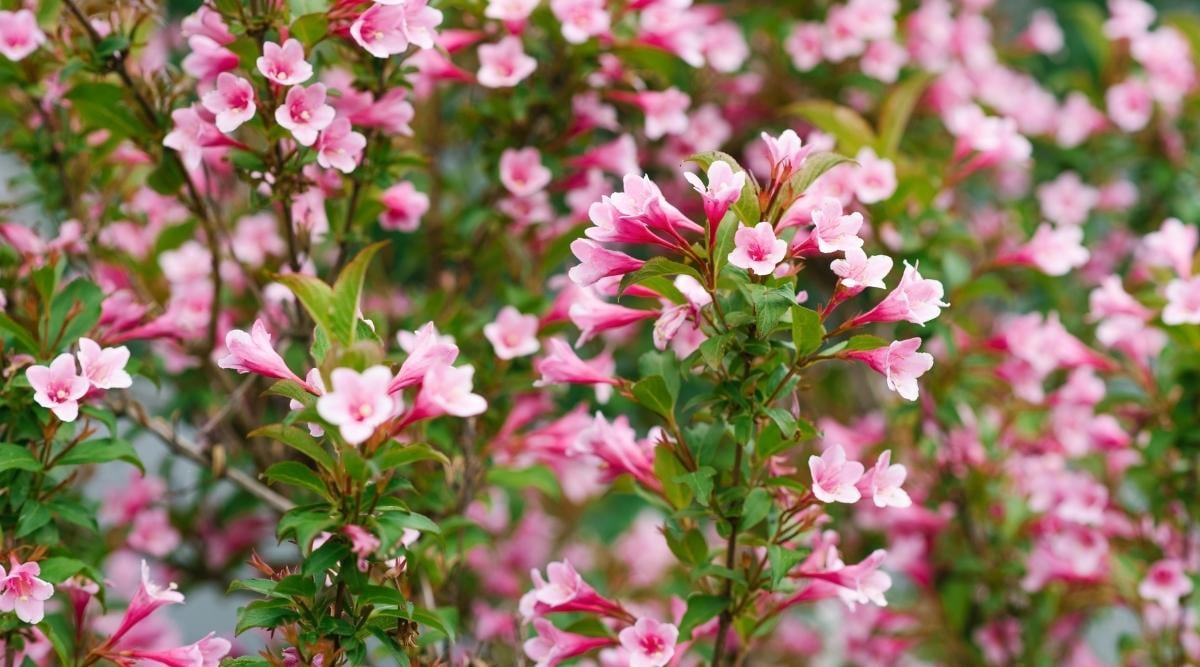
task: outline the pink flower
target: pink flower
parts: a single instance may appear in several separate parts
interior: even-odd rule
[[[428,6],[428,0],[377,0],[377,6],[399,7],[402,11],[401,29],[408,42],[424,50],[433,49],[437,40],[437,35],[435,28],[443,21],[443,15],[441,11]]]
[[[856,198],[864,204],[871,204],[883,201],[891,197],[896,190],[897,184],[894,164],[889,160],[878,157],[873,149],[869,147],[863,147],[858,153],[855,158],[859,165],[855,170],[853,179]]]
[[[1043,54],[1055,54],[1063,48],[1064,38],[1062,30],[1051,11],[1044,9],[1037,9],[1032,12],[1030,23],[1021,36],[1021,42],[1030,49]]]
[[[809,456],[809,467],[813,482],[812,493],[821,501],[827,503],[841,502],[853,504],[861,498],[861,494],[856,485],[864,473],[864,466],[858,461],[847,461],[845,451],[841,445],[834,445],[824,451],[821,456]]]
[[[621,383],[612,376],[612,359],[598,358],[587,361],[581,360],[568,343],[560,338],[551,338],[546,341],[547,354],[534,362],[534,368],[541,378],[535,382],[535,386],[565,383],[572,384],[593,384],[616,385]]]
[[[492,88],[502,88],[514,86],[534,72],[537,65],[537,61],[524,52],[520,38],[509,35],[495,44],[485,44],[478,47],[478,54],[481,66],[477,74],[478,84]]]
[[[891,456],[891,450],[885,450],[879,457],[872,469],[865,474],[859,486],[869,490],[874,505],[881,508],[892,507],[903,508],[910,507],[912,502],[907,492],[901,487],[907,476],[907,470],[903,464],[890,464]]]
[[[419,420],[447,415],[465,418],[482,414],[487,408],[487,401],[481,396],[472,392],[474,369],[471,365],[456,367],[445,365],[434,365],[424,376],[411,412],[403,418],[402,426]]]
[[[270,213],[260,213],[241,217],[237,222],[230,244],[232,252],[237,259],[251,267],[260,267],[270,256],[282,256],[287,250],[286,243],[279,233],[277,219]]]
[[[335,109],[326,103],[326,87],[319,82],[308,87],[296,86],[288,91],[284,104],[276,110],[275,119],[283,127],[290,130],[297,142],[303,146],[311,146],[316,140],[319,132],[330,126],[335,116]]]
[[[127,388],[132,385],[132,377],[124,370],[131,354],[126,346],[102,348],[90,338],[82,337],[79,341],[79,351],[77,355],[82,374],[92,386],[98,389],[112,389]]]
[[[360,373],[348,368],[335,368],[330,375],[332,390],[319,398],[316,406],[318,414],[327,422],[338,427],[343,438],[350,444],[359,444],[368,439],[378,426],[389,420],[398,410],[399,400],[388,393],[388,386],[392,379],[392,372],[384,366],[376,365]]]
[[[1178,610],[1180,599],[1192,592],[1193,585],[1191,580],[1184,570],[1184,564],[1177,558],[1168,558],[1156,562],[1149,568],[1145,577],[1139,584],[1138,593],[1144,599],[1149,600],[1168,610]]]
[[[203,95],[202,103],[205,108],[216,115],[215,125],[221,132],[230,133],[255,115],[256,107],[253,87],[249,81],[228,72],[222,72],[217,77],[216,88]]]
[[[116,646],[121,638],[143,620],[161,607],[171,604],[181,604],[184,600],[184,596],[176,590],[176,583],[171,583],[165,587],[161,587],[150,581],[150,569],[144,559],[141,564],[141,582],[139,588],[127,607],[125,613],[117,630],[113,632],[105,642],[105,646]]]
[[[405,52],[409,45],[409,40],[404,28],[406,22],[404,6],[392,6],[381,4],[374,4],[357,18],[350,26],[350,32],[355,41],[372,55],[378,58],[384,58]]]
[[[713,234],[728,210],[740,197],[746,182],[746,173],[742,171],[734,172],[731,166],[723,160],[714,160],[707,169],[708,186],[706,187],[699,177],[690,172],[685,172],[684,177],[702,197],[705,214],[710,226],[710,234]]]
[[[1142,35],[1146,32],[1155,19],[1156,11],[1152,6],[1142,0],[1109,0],[1108,5],[1110,16],[1103,25],[1104,35],[1111,40],[1133,39]]]
[[[665,667],[675,654],[675,647],[678,636],[678,629],[673,625],[644,617],[638,619],[634,625],[623,629],[618,635],[621,644],[629,653],[629,667]]]
[[[227,355],[218,360],[218,367],[235,370],[241,374],[252,373],[271,378],[294,381],[312,393],[316,393],[311,387],[290,370],[282,358],[273,348],[270,334],[262,320],[258,319],[254,324],[250,333],[236,329],[229,331],[226,336]]]
[[[155,557],[163,557],[178,547],[180,540],[180,535],[171,524],[167,510],[163,508],[154,508],[139,512],[134,518],[133,525],[127,540],[128,546],[133,549]]]
[[[576,344],[577,348],[601,332],[626,326],[645,319],[649,319],[659,316],[659,311],[635,309],[607,302],[594,296],[591,292],[584,292],[582,297],[569,307],[568,315],[571,320],[581,331],[581,335]]]
[[[658,139],[668,134],[674,135],[681,134],[688,129],[689,122],[687,111],[691,101],[690,96],[673,87],[663,91],[645,91],[634,94],[635,102],[645,115],[645,134],[650,140]]]
[[[1086,185],[1075,172],[1069,171],[1063,173],[1053,181],[1039,186],[1037,190],[1037,198],[1043,213],[1050,221],[1066,225],[1081,225],[1086,221],[1091,211],[1099,203],[1099,192],[1096,188]]]
[[[190,107],[179,108],[172,111],[172,129],[163,139],[163,145],[179,152],[181,160],[188,169],[196,170],[200,167],[205,155],[204,149],[231,145],[236,143],[223,135],[201,111],[207,114],[207,110],[195,105]]]
[[[537,614],[553,612],[583,612],[597,615],[618,617],[624,615],[624,611],[619,604],[603,597],[582,578],[574,568],[568,559],[547,564],[545,579],[537,569],[531,571],[534,589],[525,595],[521,603],[522,610]]]
[[[77,418],[79,405],[77,401],[87,393],[89,386],[88,378],[76,373],[75,357],[70,354],[64,353],[55,358],[49,367],[41,365],[34,365],[26,369],[26,377],[31,387],[35,390],[34,399],[37,404],[51,410],[62,422],[72,422]]]
[[[811,22],[802,22],[794,25],[784,43],[784,48],[790,57],[794,67],[801,72],[807,72],[821,63],[824,57],[822,47],[824,39],[824,32],[822,24]]]
[[[414,231],[418,228],[421,218],[430,209],[430,201],[427,195],[416,190],[415,186],[409,182],[402,182],[391,186],[383,192],[380,198],[380,202],[384,207],[384,211],[380,214],[379,223],[383,229],[409,232]]]
[[[810,254],[814,245],[817,251],[827,254],[862,247],[864,241],[857,235],[864,222],[862,213],[856,212],[844,214],[842,203],[837,197],[828,196],[821,199],[820,204],[810,212],[810,216],[814,227],[809,236],[794,247],[797,254]]]
[[[526,656],[535,661],[534,667],[554,667],[563,662],[601,647],[612,645],[614,641],[606,637],[591,637],[558,630],[549,620],[540,618],[532,621],[538,636],[525,641],[523,646]]]
[[[352,130],[350,121],[346,117],[335,118],[325,130],[319,134],[316,146],[318,150],[317,161],[322,168],[335,168],[344,173],[351,173],[356,168],[366,144],[366,138],[360,133]]]
[[[782,181],[788,179],[795,171],[799,170],[807,156],[813,149],[812,145],[805,146],[794,130],[787,129],[777,137],[772,137],[763,131],[761,137],[767,148],[771,164],[772,179]]]
[[[0,53],[12,61],[20,61],[37,49],[47,39],[39,27],[35,16],[29,9],[22,9],[15,12],[9,11],[0,11]]]
[[[54,594],[54,586],[37,577],[40,573],[40,565],[34,561],[20,564],[14,562],[12,569],[6,572],[4,568],[0,566],[0,606],[0,612],[11,612],[15,610],[17,617],[25,623],[39,624],[44,618],[44,603]]]
[[[1200,240],[1200,233],[1195,226],[1185,224],[1176,218],[1169,218],[1164,221],[1159,230],[1148,234],[1144,238],[1137,254],[1141,260],[1152,266],[1163,266],[1172,268],[1180,277],[1191,276],[1195,252]]]
[[[381,540],[369,531],[357,525],[350,524],[343,527],[343,533],[351,540],[351,550],[359,559],[358,566],[361,571],[366,571],[367,559],[381,547]]]
[[[198,641],[188,645],[162,650],[128,649],[120,651],[122,657],[128,650],[128,655],[139,659],[138,665],[146,661],[170,667],[218,667],[222,659],[230,652],[232,645],[228,640],[215,636],[215,633],[210,633]]]
[[[541,348],[537,336],[539,324],[537,316],[521,314],[517,309],[511,306],[504,306],[494,321],[484,326],[483,334],[490,341],[498,358],[508,360],[533,354]]]
[[[938,316],[941,309],[949,305],[941,300],[944,294],[944,288],[938,280],[922,278],[916,266],[906,264],[905,271],[898,286],[870,311],[853,319],[849,324],[852,328],[870,323],[893,322],[903,320],[922,325]]]
[[[860,292],[865,288],[870,287],[882,289],[886,287],[884,279],[893,267],[893,261],[891,257],[884,255],[879,255],[868,257],[861,248],[852,247],[845,250],[843,259],[835,259],[830,266],[833,273],[841,278],[839,285],[851,291]]]
[[[885,376],[888,388],[908,400],[916,400],[919,392],[917,379],[933,367],[933,358],[930,354],[918,351],[922,340],[915,337],[901,341],[894,341],[887,346],[864,351],[860,350],[843,353],[846,358],[856,359],[865,363],[877,372]]]
[[[905,48],[891,39],[883,39],[873,42],[868,46],[860,61],[860,67],[863,73],[875,79],[885,83],[893,83],[898,79],[902,68],[908,61],[908,53]]]
[[[527,19],[538,4],[540,0],[489,0],[484,12],[484,17],[503,21],[510,32],[518,33],[522,30]]]
[[[388,393],[393,393],[407,387],[419,384],[431,368],[442,365],[451,365],[457,358],[459,350],[452,337],[439,335],[433,323],[429,322],[412,334],[403,331],[398,333],[397,338],[402,348],[406,350],[408,356],[389,386]]]
[[[788,245],[785,240],[776,238],[773,228],[769,222],[761,222],[752,228],[739,224],[739,228],[735,233],[734,239],[735,247],[728,256],[728,260],[731,265],[750,271],[759,276],[770,275],[787,254]]]
[[[188,45],[191,51],[184,59],[182,63],[183,70],[191,76],[202,81],[208,81],[219,76],[219,74],[238,68],[239,60],[237,54],[205,35],[196,35],[188,38]]]
[[[1013,253],[996,258],[999,263],[1023,264],[1033,266],[1050,276],[1061,276],[1086,264],[1091,254],[1083,244],[1083,231],[1081,227],[1067,226],[1063,225],[1056,227],[1043,223],[1028,242]]]
[[[1136,132],[1144,128],[1148,123],[1153,113],[1153,98],[1147,85],[1139,79],[1132,78],[1108,88],[1105,97],[1109,118],[1121,129],[1128,133]]]
[[[536,148],[529,147],[522,149],[507,149],[502,153],[499,166],[501,182],[509,192],[518,197],[526,197],[542,191],[551,181],[551,171],[542,164],[540,153]]]
[[[550,0],[551,11],[562,24],[562,33],[565,40],[572,44],[582,44],[591,37],[605,35],[609,31],[611,19],[605,7],[606,0]]]
[[[276,43],[268,41],[263,44],[263,55],[256,59],[256,64],[259,72],[269,80],[281,86],[294,86],[302,84],[310,79],[313,73],[313,68],[304,58],[303,45],[295,38],[286,40],[282,47]]]
[[[1165,289],[1167,303],[1162,312],[1162,322],[1167,325],[1200,324],[1200,276],[1195,277],[1175,279],[1168,283]]]
[[[618,251],[608,249],[589,239],[576,239],[570,246],[572,253],[581,262],[569,270],[568,275],[573,282],[584,287],[592,285],[601,279],[613,276],[622,276],[644,266],[644,261]]]

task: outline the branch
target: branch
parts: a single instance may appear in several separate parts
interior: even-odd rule
[[[242,489],[261,500],[280,513],[286,512],[295,506],[293,502],[269,488],[250,475],[239,469],[226,467],[215,461],[212,455],[201,445],[179,435],[173,426],[162,418],[149,415],[143,405],[123,397],[116,399],[109,398],[108,406],[118,414],[126,417],[157,436],[173,451],[196,464],[209,469],[215,477],[223,477]]]

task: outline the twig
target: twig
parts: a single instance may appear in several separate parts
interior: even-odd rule
[[[223,477],[242,489],[266,503],[281,514],[295,507],[293,502],[272,490],[244,471],[234,468],[226,468],[219,470],[214,464],[213,457],[199,444],[180,436],[173,426],[164,419],[147,414],[145,407],[135,401],[121,397],[108,399],[108,405],[113,411],[130,419],[142,427],[158,436],[171,450],[196,464],[210,469],[216,477]]]

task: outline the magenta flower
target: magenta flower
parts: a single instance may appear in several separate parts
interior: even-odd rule
[[[255,321],[249,334],[242,330],[231,330],[226,335],[227,354],[217,361],[220,368],[235,370],[241,374],[252,373],[271,378],[294,381],[312,393],[318,393],[292,372],[280,355],[273,348],[270,334],[266,329],[264,322],[260,319]]]
[[[851,328],[871,323],[894,322],[903,320],[922,325],[938,316],[943,308],[949,305],[941,300],[944,294],[944,288],[938,280],[922,278],[916,266],[906,264],[906,268],[899,285],[871,310],[854,318],[849,324]]]
[[[297,39],[288,39],[282,46],[270,41],[263,43],[263,55],[256,59],[256,65],[260,73],[274,83],[283,86],[296,86],[305,82],[313,76],[313,68],[305,59],[302,45]]]
[[[530,147],[521,149],[506,149],[501,155],[499,167],[501,182],[509,192],[518,197],[527,197],[543,190],[551,182],[551,171],[541,163],[541,155],[537,148]]]
[[[35,365],[26,369],[26,377],[35,392],[34,399],[37,404],[52,411],[62,422],[73,422],[78,415],[79,401],[87,392],[90,385],[88,378],[78,374],[76,370],[75,356],[65,353],[55,358],[49,366]]]
[[[617,385],[621,383],[612,376],[611,360],[601,357],[587,361],[581,360],[568,343],[560,338],[551,338],[546,341],[547,354],[534,362],[534,369],[541,376],[534,384],[540,386],[565,383],[572,384],[592,384]]]
[[[905,508],[911,506],[912,502],[910,497],[902,487],[907,475],[906,467],[901,464],[891,464],[891,450],[885,450],[879,457],[872,469],[867,472],[860,481],[859,486],[869,491],[874,504],[879,508],[892,507]]]
[[[221,132],[230,133],[254,116],[256,111],[255,99],[253,87],[248,80],[223,71],[217,77],[216,88],[203,95],[202,103],[205,108],[216,115],[215,125]]]
[[[708,167],[707,174],[708,183],[706,187],[697,175],[686,171],[683,176],[702,197],[705,214],[710,226],[710,233],[715,239],[715,231],[728,210],[740,197],[746,182],[746,173],[742,171],[734,172],[732,166],[723,160],[716,160]]]
[[[761,136],[767,148],[771,164],[771,171],[773,180],[784,181],[799,169],[813,148],[804,144],[794,130],[787,129],[777,137],[772,137],[764,132]]]
[[[350,121],[343,117],[334,119],[332,123],[319,135],[316,146],[318,150],[317,161],[322,168],[334,168],[346,174],[353,172],[362,156],[362,152],[366,145],[366,138],[360,133],[352,130]]]
[[[809,467],[813,482],[811,491],[821,501],[827,503],[841,502],[853,504],[861,498],[861,494],[856,485],[864,474],[864,466],[858,461],[847,461],[845,451],[841,445],[833,445],[825,450],[820,457],[814,455],[809,457]]]
[[[46,37],[39,27],[35,15],[29,9],[22,9],[15,12],[9,11],[0,11],[0,53],[12,61],[20,61],[30,54],[46,41]]]
[[[478,84],[491,88],[502,88],[514,86],[534,72],[537,65],[537,61],[524,52],[520,38],[511,35],[502,39],[497,44],[485,44],[478,47],[480,66],[477,76]]]
[[[120,651],[121,656],[127,655],[139,659],[139,665],[143,660],[171,667],[218,667],[222,659],[230,652],[232,645],[228,640],[215,636],[215,633],[210,633],[198,641],[188,645],[162,650],[129,649]]]
[[[380,200],[384,207],[384,211],[380,214],[379,223],[383,229],[409,232],[414,231],[418,228],[421,218],[430,208],[430,201],[427,195],[416,190],[412,183],[402,182],[391,186],[382,193]]]
[[[568,559],[547,564],[545,577],[536,569],[531,571],[534,588],[522,602],[522,609],[532,603],[532,612],[538,615],[554,612],[581,612],[616,617],[627,617],[627,612],[617,603],[603,597],[581,577]]]
[[[917,351],[921,343],[921,339],[916,337],[900,341],[894,341],[887,346],[863,351],[852,351],[844,353],[845,358],[856,359],[865,363],[877,372],[885,376],[888,388],[908,400],[916,400],[919,392],[917,379],[933,367],[933,358],[930,354]]]
[[[343,527],[343,533],[351,540],[351,550],[358,557],[357,566],[359,570],[365,572],[369,566],[368,560],[381,546],[380,539],[361,526],[350,524]]]
[[[532,624],[539,635],[524,642],[524,649],[526,656],[535,661],[534,667],[554,667],[565,661],[602,647],[614,645],[615,641],[607,637],[592,637],[561,631],[546,619],[535,619]]]
[[[34,624],[40,623],[44,617],[44,603],[54,594],[54,586],[37,577],[40,573],[40,565],[35,562],[17,564],[14,559],[12,569],[6,572],[0,565],[0,604],[0,612],[10,612],[15,611],[18,618],[25,623]]]
[[[540,324],[536,315],[523,315],[513,306],[506,306],[500,310],[494,321],[484,326],[483,333],[492,345],[498,358],[508,360],[533,354],[541,348],[537,336]]]
[[[673,625],[645,617],[638,619],[635,624],[620,631],[619,635],[620,645],[629,652],[629,667],[663,667],[669,663],[675,652],[675,647],[678,636],[678,629]]]
[[[318,414],[327,422],[338,427],[343,438],[350,444],[358,444],[367,440],[374,432],[376,428],[394,416],[400,407],[399,398],[391,395],[388,390],[392,377],[391,371],[384,366],[378,365],[369,368],[361,373],[347,368],[335,368],[330,375],[332,390],[319,398],[316,406]]]
[[[584,292],[584,296],[569,307],[568,315],[573,324],[581,330],[581,334],[575,346],[580,346],[601,332],[626,326],[642,320],[656,318],[661,312],[657,310],[642,310],[609,303]]]
[[[573,282],[584,287],[592,285],[601,279],[613,276],[621,276],[641,268],[645,262],[621,252],[605,248],[594,241],[583,239],[576,239],[570,246],[572,252],[581,263],[568,270],[568,275]]]
[[[161,607],[171,604],[181,604],[184,600],[184,596],[176,590],[176,583],[171,583],[164,588],[150,581],[150,571],[147,562],[141,561],[141,585],[130,602],[116,631],[111,634],[104,644],[108,646],[116,646],[121,638],[143,620]]]
[[[740,224],[734,238],[735,247],[728,256],[728,260],[731,265],[750,271],[759,276],[771,275],[776,267],[787,255],[788,245],[785,240],[776,238],[772,225],[767,222],[760,222],[753,229]]]
[[[90,338],[82,337],[79,341],[79,351],[77,355],[82,374],[92,386],[98,389],[112,389],[127,388],[132,385],[132,377],[124,370],[131,354],[127,347],[102,348]]]
[[[303,146],[312,146],[316,140],[319,132],[330,126],[335,116],[335,109],[326,103],[326,89],[324,84],[316,83],[309,87],[295,86],[288,91],[284,104],[277,109],[275,116],[277,122],[292,133],[297,142]]]
[[[400,331],[398,338],[401,345],[409,354],[388,387],[388,393],[394,393],[410,386],[420,384],[430,369],[436,366],[449,366],[457,359],[459,350],[452,337],[439,335],[433,323],[429,322],[412,334]]]

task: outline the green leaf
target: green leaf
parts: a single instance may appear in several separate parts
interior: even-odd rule
[[[294,400],[300,403],[306,407],[311,407],[317,398],[301,387],[297,382],[290,380],[279,380],[266,389],[265,393],[280,396]]]
[[[38,471],[43,467],[27,448],[18,445],[3,443],[0,447],[0,472],[16,469],[30,471]]]
[[[178,193],[184,182],[185,175],[178,159],[168,153],[146,179],[147,185],[157,193],[165,195],[173,195]]]
[[[361,251],[342,269],[332,290],[332,317],[330,333],[333,338],[348,346],[354,343],[356,330],[355,324],[358,318],[360,296],[367,269],[371,260],[377,252],[390,242],[382,241],[366,247]]]
[[[642,267],[622,277],[619,287],[618,296],[624,293],[629,286],[642,283],[648,279],[655,277],[671,277],[679,275],[688,275],[703,283],[701,275],[694,267],[659,256],[656,256],[647,261]]]
[[[309,576],[320,576],[333,568],[351,554],[350,547],[342,536],[330,539],[312,552],[305,560],[302,567],[302,572]]]
[[[810,100],[791,104],[786,112],[801,116],[820,129],[834,137],[842,149],[849,153],[855,153],[864,146],[877,144],[877,138],[869,123],[853,109],[822,100]]]
[[[131,444],[127,440],[116,438],[110,438],[86,441],[75,446],[56,461],[56,466],[98,464],[116,461],[124,461],[144,472],[143,464]]]
[[[716,476],[716,472],[713,468],[706,466],[701,466],[695,471],[678,477],[676,481],[682,482],[691,488],[695,497],[701,499],[701,501],[710,497],[714,486],[713,480]]]
[[[772,587],[777,588],[782,581],[795,565],[802,561],[806,555],[798,549],[790,549],[777,545],[770,545],[768,549],[768,557],[771,565],[772,581]]]
[[[140,137],[145,134],[146,128],[133,113],[122,88],[113,84],[101,82],[84,82],[77,85],[65,95],[82,118],[86,126],[92,129],[106,129],[116,138]]]
[[[677,509],[683,509],[690,504],[693,497],[691,487],[679,481],[687,474],[686,470],[671,451],[668,446],[660,444],[656,449],[654,465],[654,471],[663,488],[663,493],[667,500]]]
[[[51,584],[58,584],[85,569],[87,565],[79,560],[67,557],[51,557],[39,562],[40,572],[39,577]]]
[[[642,379],[633,385],[632,390],[633,397],[643,406],[672,421],[674,420],[674,409],[675,401],[665,379],[659,375],[654,375]]]
[[[845,351],[866,351],[888,346],[890,342],[875,335],[856,335],[848,340]]]
[[[314,13],[301,16],[293,21],[291,25],[291,34],[306,47],[306,51],[326,36],[328,29],[328,20],[323,13]]]
[[[699,347],[700,354],[706,365],[715,370],[721,370],[723,366],[724,357],[729,347],[731,340],[731,334],[720,334],[706,339]]]
[[[797,305],[792,308],[792,337],[796,350],[797,357],[804,357],[812,354],[818,350],[825,336],[825,330],[819,314],[811,309]]]
[[[879,135],[876,145],[881,156],[893,160],[897,154],[902,137],[914,110],[921,96],[933,77],[928,73],[922,72],[907,79],[892,90],[888,95],[882,105],[879,120]]]
[[[93,283],[84,279],[77,279],[69,284],[52,300],[49,331],[51,339],[56,341],[59,349],[71,346],[80,336],[90,331],[99,320],[101,313],[101,304],[104,298],[103,292]]]
[[[445,635],[452,643],[456,635],[453,628],[437,611],[419,608],[413,608],[411,615],[411,620],[440,632]]]
[[[247,437],[259,437],[266,438],[280,442],[306,455],[327,471],[331,472],[335,470],[335,464],[331,455],[327,453],[321,444],[306,431],[294,426],[279,424],[273,424],[256,429],[249,433]]]
[[[418,530],[423,533],[440,534],[441,530],[437,524],[427,517],[418,513],[401,510],[382,511],[376,518],[376,522],[384,526],[391,532],[400,533],[405,528]]]
[[[767,337],[773,332],[785,313],[795,305],[795,297],[791,287],[787,285],[771,289],[766,288],[760,285],[755,284],[746,286],[746,296],[754,308],[756,329],[758,338],[762,339]]]
[[[19,538],[27,536],[49,523],[52,517],[48,508],[40,503],[28,502],[22,506],[20,517],[17,524],[15,536]]]
[[[551,499],[557,499],[562,495],[557,476],[550,469],[543,465],[535,465],[524,469],[515,469],[498,467],[489,469],[486,474],[486,479],[489,484],[519,492],[523,492],[528,489],[536,489]]]
[[[333,500],[332,496],[317,473],[307,466],[297,461],[285,461],[274,464],[267,469],[264,474],[270,482],[281,483],[308,489],[321,496]]]
[[[430,445],[423,443],[401,443],[392,441],[371,460],[382,473],[393,468],[418,462],[431,460],[436,461],[446,466],[450,466],[450,460],[442,453],[434,449]]]
[[[687,609],[680,623],[680,639],[685,641],[691,637],[691,631],[696,627],[715,617],[725,609],[728,603],[727,599],[721,596],[700,594],[696,593],[689,596],[687,600]]]
[[[292,18],[299,17],[311,14],[326,14],[330,6],[329,0],[288,0],[287,4]]]
[[[748,531],[768,516],[772,504],[771,497],[766,489],[759,487],[750,491],[743,502],[741,528]]]
[[[327,285],[316,277],[297,273],[277,274],[272,278],[288,287],[299,300],[316,324],[332,337],[333,335],[333,290]]]
[[[790,178],[789,185],[794,195],[799,195],[807,191],[817,179],[835,167],[842,164],[853,163],[853,160],[841,154],[829,152],[810,154],[804,161],[800,169]]]
[[[106,58],[125,50],[129,48],[130,44],[129,39],[124,35],[116,33],[112,33],[102,39],[95,47],[96,54],[102,58]]]
[[[280,518],[276,533],[280,540],[290,534],[295,539],[302,553],[307,552],[315,536],[336,523],[336,517],[332,515],[328,505],[322,503],[298,507],[288,511]]]
[[[285,600],[271,599],[269,600],[257,600],[238,610],[238,619],[235,629],[235,634],[239,635],[252,628],[261,628],[272,629],[299,619],[298,613],[291,609],[289,601]]]
[[[33,335],[25,328],[10,318],[7,314],[0,312],[0,328],[12,335],[14,342],[27,353],[37,355],[39,351],[37,342]]]
[[[78,664],[75,652],[75,634],[72,623],[62,614],[48,614],[39,625],[52,647],[61,665]],[[24,664],[29,664],[27,656]]]

